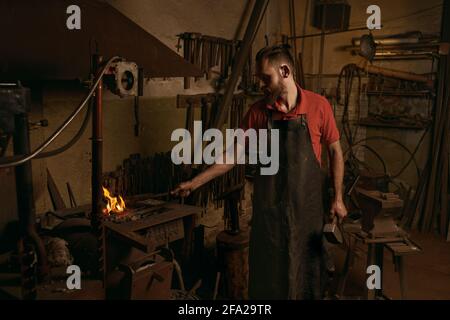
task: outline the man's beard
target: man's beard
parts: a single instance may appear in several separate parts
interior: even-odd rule
[[[264,92],[265,96],[265,100],[268,105],[273,105],[278,99],[281,95],[283,91],[283,89],[281,85],[279,85],[272,91],[268,91]]]

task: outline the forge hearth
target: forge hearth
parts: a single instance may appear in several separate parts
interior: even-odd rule
[[[104,217],[105,221],[113,222],[118,224],[126,222],[134,221],[138,221],[147,217],[154,216],[159,214],[170,210],[170,208],[164,207],[165,202],[160,200],[149,199],[133,203],[133,207],[125,207],[124,211],[118,212],[111,212]]]
[[[103,217],[104,235],[103,248],[105,260],[104,265],[107,296],[114,298],[161,299],[170,297],[170,291],[175,261],[175,256],[168,254],[161,255],[160,250],[166,251],[169,244],[178,240],[184,240],[180,259],[184,261],[190,256],[193,230],[196,223],[196,215],[202,212],[203,208],[147,198],[139,197],[125,199],[126,209],[119,213],[112,213]]]
[[[167,202],[163,202],[153,206],[145,205],[128,209],[122,213],[108,216],[104,218],[105,233],[108,233],[145,252],[153,251],[157,247],[176,240],[182,239],[189,240],[193,228],[195,224],[195,215],[201,212],[202,208],[174,203]]]

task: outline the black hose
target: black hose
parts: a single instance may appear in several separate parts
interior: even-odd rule
[[[50,137],[30,154],[10,157],[0,159],[0,168],[15,166],[20,165],[34,158],[53,142],[78,114],[85,106],[86,104],[92,96],[103,76],[108,69],[111,63],[119,59],[119,57],[115,56],[107,61],[107,62],[103,68],[94,80],[92,86],[89,91],[87,95],[76,109]]]
[[[80,128],[73,138],[68,142],[64,145],[54,150],[49,151],[38,154],[35,158],[37,159],[55,156],[67,150],[73,146],[81,137],[85,131],[91,117],[91,113],[93,101],[91,98],[86,113],[81,126]]]

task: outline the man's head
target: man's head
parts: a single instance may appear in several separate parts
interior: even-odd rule
[[[292,56],[289,51],[289,45],[278,45],[263,48],[256,54],[256,68],[257,76],[263,83],[262,89],[265,95],[266,95],[267,103],[272,104],[281,96],[286,96],[288,88],[294,86],[295,82],[293,77],[294,63]]]

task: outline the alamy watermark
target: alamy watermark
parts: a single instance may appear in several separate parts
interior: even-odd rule
[[[368,5],[366,12],[367,14],[371,14],[368,18],[366,22],[367,27],[369,30],[380,29],[381,29],[381,10],[379,6],[377,5],[370,5],[369,7]]]
[[[79,6],[77,5],[71,5],[67,7],[66,12],[66,13],[70,15],[67,17],[66,24],[67,29],[72,30],[80,30],[81,28],[81,10]]]
[[[66,14],[69,15],[66,20],[66,26],[68,30],[81,30],[81,8],[77,5],[73,4],[66,7]],[[370,30],[381,29],[381,8],[377,5],[369,5],[366,10],[366,13],[370,15],[366,21],[367,28]]]
[[[366,285],[369,290],[372,290],[377,289],[377,290],[381,289],[381,281],[382,283],[381,274],[381,270],[379,266],[377,265],[370,265],[369,267],[368,265],[366,272],[369,276],[366,281]]]
[[[222,131],[212,128],[207,130],[203,133],[201,121],[194,121],[193,138],[189,131],[181,128],[174,130],[171,136],[171,141],[180,141],[173,148],[171,154],[171,158],[174,164],[215,164],[246,164],[246,158],[245,146],[247,146],[249,158],[247,163],[262,165],[260,169],[261,175],[275,175],[279,169],[279,129],[262,129],[256,130],[251,128],[245,131],[242,129],[226,129],[225,134],[225,149],[224,146],[224,139]],[[204,149],[203,147],[204,142],[210,142]],[[268,146],[270,142],[270,149]]]
[[[79,266],[77,265],[71,265],[67,267],[66,272],[69,275],[66,281],[66,283],[67,289],[72,290],[76,289],[79,290],[81,289],[81,270]]]

